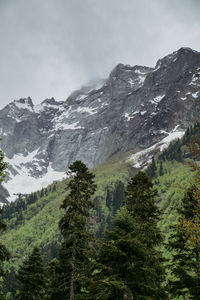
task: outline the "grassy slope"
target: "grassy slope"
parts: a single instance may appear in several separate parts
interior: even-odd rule
[[[159,224],[164,234],[168,235],[170,232],[170,226],[176,222],[177,212],[177,208],[180,207],[181,201],[185,191],[189,186],[192,179],[193,173],[188,163],[186,162],[183,164],[176,161],[167,161],[163,163],[164,171],[164,176],[158,176],[155,181],[155,187],[157,188],[159,196],[158,203],[163,212],[163,218]]]
[[[59,236],[58,222],[63,213],[59,208],[66,194],[65,188],[66,184],[66,179],[61,182],[58,182],[56,191],[48,193],[48,194],[38,199],[34,204],[28,205],[27,209],[23,213],[23,218],[20,224],[7,231],[1,238],[10,251],[13,257],[11,263],[17,267],[23,258],[30,254],[34,245],[40,246],[43,250],[45,255],[51,256],[48,252],[51,248],[50,246],[58,240]],[[192,173],[187,162],[183,164],[176,161],[163,161],[164,175],[162,176],[158,176],[155,180],[155,185],[158,190],[158,204],[164,213],[160,226],[164,234],[168,235],[170,231],[170,226],[176,221],[176,208],[180,205],[180,201],[184,193],[184,189],[188,187],[192,176]],[[100,205],[105,217],[105,219],[109,212],[105,202],[106,188],[107,186],[111,187],[115,185],[115,182],[120,180],[126,182],[137,171],[132,168],[130,164],[126,162],[129,153],[116,156],[105,163],[91,170],[96,174],[96,181],[98,188],[95,197],[98,196],[100,199]],[[15,218],[12,218],[7,225],[13,225],[15,222]],[[157,170],[159,167],[157,164]]]

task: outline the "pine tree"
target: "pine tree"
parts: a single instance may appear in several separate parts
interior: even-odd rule
[[[160,212],[155,203],[155,198],[158,192],[154,189],[150,180],[144,172],[139,172],[129,183],[126,190],[125,205],[116,216],[114,223],[114,228],[106,233],[106,239],[101,242],[99,248],[99,254],[96,260],[96,269],[99,271],[95,274],[89,287],[91,299],[105,299],[109,300],[114,299],[165,299],[166,295],[162,285],[165,278],[165,272],[163,266],[163,259],[161,253],[158,249],[163,239],[161,234],[156,224],[160,218]]]
[[[89,262],[88,254],[91,237],[88,231],[89,219],[89,211],[92,206],[91,198],[97,188],[94,182],[94,176],[88,169],[84,163],[80,161],[76,161],[71,165],[69,167],[69,173],[70,179],[67,185],[67,189],[69,193],[64,200],[61,208],[65,210],[65,215],[60,219],[59,226],[63,237],[63,241],[61,246],[59,258],[60,262],[60,266],[62,270],[61,274],[59,290],[63,292],[59,295],[61,298],[63,293],[63,298],[73,300],[83,291],[83,283],[86,269]]]
[[[174,231],[175,231],[171,236],[170,241],[168,244],[169,249],[172,251],[173,257],[170,268],[172,273],[176,279],[169,281],[169,287],[171,294],[175,297],[179,296],[188,297],[188,299],[200,299],[200,204],[199,189],[193,184],[187,191],[182,201],[182,207],[179,211],[179,217],[177,226],[175,226]]]
[[[199,165],[194,162],[191,165],[196,172],[192,182],[190,186],[187,190],[183,198],[181,207],[178,211],[179,215],[177,224],[174,228],[174,232],[171,237],[168,246],[172,253],[172,260],[170,268],[172,273],[175,277],[174,280],[169,281],[169,289],[173,297],[181,296],[186,297],[189,299],[200,299],[200,169]],[[199,159],[200,155],[200,142],[197,140],[190,145],[190,150],[194,157]]]
[[[125,299],[132,299],[133,295],[131,288],[132,283],[136,281],[137,275],[135,271],[135,266],[133,258],[138,257],[136,258],[144,259],[143,248],[135,236],[135,223],[132,217],[124,206],[117,214],[114,221],[114,230],[106,231],[104,239],[99,241],[98,249],[99,249],[94,266],[94,272],[91,277],[91,281],[89,285],[89,295],[88,299],[97,299],[110,300],[114,299],[118,300]]]
[[[42,259],[41,253],[39,248],[35,247],[32,252],[30,256],[24,261],[22,265],[19,269],[17,276],[16,275],[18,282],[18,289],[16,297],[16,299],[21,300],[36,300],[34,299],[40,300],[44,299],[47,281],[46,276],[45,268]]]
[[[147,170],[147,172],[148,176],[152,179],[156,177],[157,167],[156,166],[154,157],[152,157],[152,161]]]
[[[120,181],[118,181],[115,185],[115,189],[113,195],[113,214],[114,214],[119,210],[123,203],[125,197],[124,190],[124,184]]]
[[[160,163],[159,172],[159,176],[163,176],[164,174],[162,160]]]
[[[49,264],[47,268],[48,280],[47,291],[46,295],[47,294],[45,299],[52,300],[60,300],[64,299],[64,297],[62,289],[60,289],[60,280],[62,277],[62,269],[58,260],[57,259],[53,259]]]
[[[106,206],[110,209],[111,209],[113,198],[113,193],[110,187],[107,187],[106,200]]]
[[[5,275],[3,268],[3,262],[9,260],[10,256],[9,252],[8,251],[4,245],[0,243],[0,300],[6,299],[2,291],[2,282]],[[7,167],[7,163],[4,162],[4,156],[2,151],[0,149],[0,184],[4,179],[5,175],[5,171]],[[6,230],[6,225],[2,217],[3,210],[0,207],[0,232],[2,232]]]
[[[44,195],[44,188],[42,188],[40,193],[40,197],[43,197]]]
[[[142,267],[147,271],[141,272],[141,276],[138,276],[138,286],[135,292],[136,297],[152,296],[152,299],[161,299],[165,294],[163,291],[162,284],[165,277],[165,271],[163,267],[163,260],[161,252],[158,250],[163,241],[163,238],[157,224],[160,219],[161,213],[156,203],[157,190],[154,189],[151,181],[147,175],[143,172],[139,172],[129,183],[126,190],[125,204],[127,209],[136,223],[137,231],[137,237],[140,242],[147,251],[145,260],[141,262],[138,268],[138,272]]]
[[[3,289],[5,294],[11,296],[7,298],[10,299],[14,299],[14,295],[15,295],[17,289],[16,278],[16,272],[14,267],[13,266],[6,272],[5,277],[6,275],[6,281],[5,279]]]
[[[3,295],[2,289],[3,281],[5,277],[5,274],[3,268],[3,263],[8,260],[9,260],[10,256],[10,255],[7,249],[4,245],[0,243],[0,300],[4,300],[5,298],[4,293]],[[1,217],[2,213],[2,209],[0,207],[0,232],[1,232],[5,231],[6,227],[6,225],[4,221],[3,221]]]

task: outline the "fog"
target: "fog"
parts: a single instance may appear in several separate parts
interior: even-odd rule
[[[199,17],[200,1],[190,0],[178,0],[174,1],[164,0],[100,0],[19,0],[0,0],[0,37],[1,41],[0,54],[0,108],[13,100],[30,96],[36,104],[47,98],[54,97],[58,100],[64,100],[74,90],[86,84],[95,78],[106,78],[114,67],[119,63],[154,66],[158,59],[182,47],[190,47],[198,51],[200,50],[200,21]]]

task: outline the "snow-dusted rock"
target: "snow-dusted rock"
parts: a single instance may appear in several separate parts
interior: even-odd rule
[[[96,166],[118,152],[133,150],[134,152],[143,151],[157,145],[162,149],[160,142],[175,138],[190,125],[199,120],[200,106],[200,53],[187,48],[182,48],[177,51],[159,60],[154,69],[141,66],[133,66],[119,64],[111,73],[108,79],[101,82],[100,86],[90,87],[84,87],[70,95],[67,100],[59,102],[53,98],[44,100],[40,105],[34,105],[30,97],[25,99],[15,100],[0,111],[0,135],[3,139],[0,146],[5,154],[6,160],[10,163],[9,172],[5,184],[11,194],[20,192],[24,193],[33,191],[50,182],[63,177],[69,164],[77,159],[81,159],[90,167]],[[137,159],[141,156],[136,154]],[[10,199],[14,199],[13,195]]]

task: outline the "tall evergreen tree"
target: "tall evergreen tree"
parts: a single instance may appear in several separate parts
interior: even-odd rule
[[[88,254],[91,237],[88,231],[89,221],[90,216],[89,211],[92,206],[91,198],[96,189],[96,185],[94,182],[94,174],[90,173],[86,165],[80,161],[76,161],[71,165],[69,167],[69,173],[70,179],[67,185],[68,194],[60,207],[65,210],[65,215],[60,219],[59,226],[63,237],[63,241],[61,245],[60,253],[59,257],[61,270],[61,275],[59,289],[60,293],[59,294],[60,299],[68,299],[72,300],[77,299],[78,295],[83,291],[83,285],[85,270],[89,261]]]
[[[160,212],[155,203],[155,198],[158,192],[154,189],[150,180],[144,172],[139,172],[129,183],[126,190],[125,205],[118,214],[114,222],[114,226],[113,230],[106,233],[106,239],[101,242],[98,256],[96,262],[96,268],[98,272],[94,274],[92,281],[89,287],[91,299],[105,299],[109,300],[114,299],[120,300],[121,299],[165,299],[166,295],[162,285],[165,277],[163,265],[163,259],[161,253],[158,249],[163,239],[161,234],[156,224],[160,218]]]
[[[115,185],[115,189],[113,195],[113,214],[114,214],[119,210],[123,203],[125,196],[124,191],[125,193],[125,190],[123,182],[119,181],[117,181]]]
[[[32,252],[30,256],[24,261],[22,265],[19,269],[17,276],[16,275],[18,282],[18,289],[16,297],[17,300],[43,300],[45,296],[47,280],[46,277],[45,267],[43,263],[41,253],[39,248],[35,247]]]
[[[170,267],[171,271],[174,276],[174,279],[169,281],[169,288],[172,296],[176,297],[179,296],[187,297],[187,299],[200,299],[200,197],[196,198],[199,191],[195,185],[191,185],[191,187],[187,191],[182,201],[182,207],[179,211],[179,217],[177,226],[174,227],[174,232],[171,236],[170,240],[168,244],[169,248],[172,252],[172,261]]]
[[[154,157],[152,157],[152,161],[148,168],[147,167],[147,172],[148,176],[152,179],[156,177],[157,168],[156,165]]]
[[[111,209],[113,198],[113,193],[110,187],[108,185],[107,189],[106,198],[106,206],[110,209]]]
[[[14,299],[15,294],[17,289],[16,276],[16,272],[14,267],[13,266],[10,268],[11,269],[7,271],[5,275],[6,277],[6,281],[5,279],[3,288],[4,292],[7,296],[8,299],[11,300],[9,299]]]
[[[164,174],[162,160],[160,163],[159,172],[159,176],[163,176]]]
[[[5,278],[5,274],[3,268],[3,263],[8,260],[9,260],[10,256],[10,255],[7,249],[4,245],[0,243],[0,300],[6,299],[2,291],[2,287],[4,278]],[[0,207],[0,232],[1,232],[5,231],[6,227],[6,225],[4,221],[3,221],[1,216],[2,214],[2,210]]]
[[[9,259],[10,257],[10,255],[8,251],[4,245],[0,243],[0,300],[5,299],[4,295],[2,291],[2,284],[4,276],[5,275],[3,269],[3,262]],[[7,163],[4,162],[4,156],[2,151],[0,149],[0,184],[4,179],[5,175],[5,171],[7,167]],[[6,225],[3,219],[2,218],[2,210],[0,207],[0,232],[1,232],[5,231],[6,227]]]
[[[152,297],[152,299],[161,299],[165,294],[163,291],[162,285],[165,278],[165,271],[163,265],[163,259],[159,247],[163,243],[163,238],[158,227],[158,222],[160,219],[161,213],[156,203],[157,192],[148,176],[143,172],[140,171],[129,183],[126,190],[125,206],[133,218],[136,224],[135,226],[138,230],[137,237],[140,242],[146,250],[146,258],[138,266],[138,271],[142,270],[142,265],[145,272],[141,272],[140,281],[138,275],[138,286],[135,292],[136,298],[139,297]]]
[[[185,299],[200,299],[200,168],[199,164],[193,162],[191,165],[196,172],[191,184],[182,200],[181,208],[178,210],[179,214],[177,225],[174,227],[174,231],[168,244],[169,248],[172,252],[172,260],[170,268],[175,278],[169,282],[169,287],[171,294],[175,297],[179,296],[188,297]],[[190,151],[195,158],[199,159],[200,155],[200,142],[196,138],[191,145],[190,143]]]

